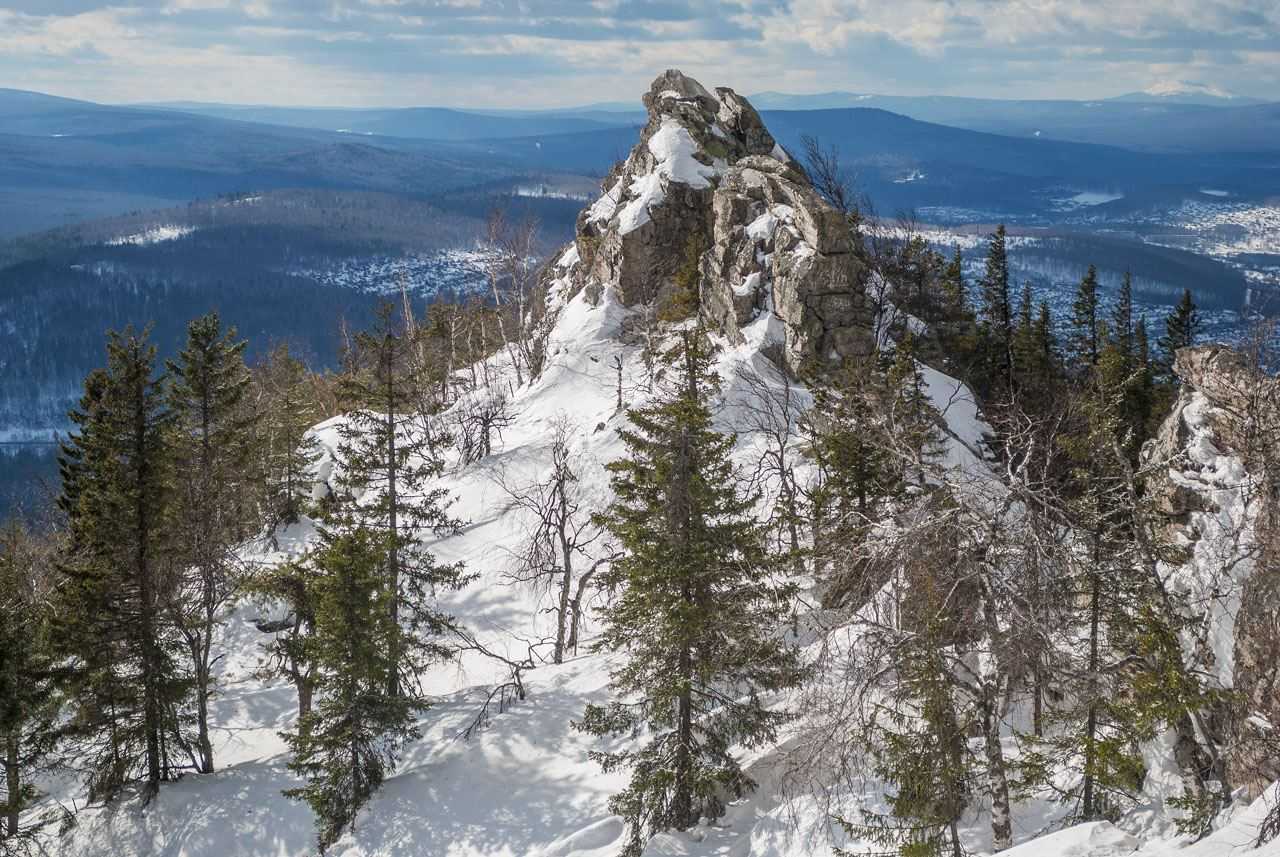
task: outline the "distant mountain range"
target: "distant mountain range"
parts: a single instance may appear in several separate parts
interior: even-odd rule
[[[0,90],[0,238],[227,193],[292,188],[367,190],[424,197],[538,177],[553,172],[599,177],[627,151],[641,117],[636,107],[624,113],[598,104],[562,111],[473,111],[438,108],[347,110],[181,103],[130,107],[104,105],[14,90]],[[755,99],[784,144],[798,152],[802,135],[813,135],[838,148],[883,210],[948,207],[1020,214],[1052,211],[1055,198],[1098,189],[1136,205],[1156,194],[1174,198],[1206,186],[1238,198],[1260,198],[1280,192],[1280,104],[1217,106],[1183,103],[1175,93],[1169,103],[1123,99],[1089,102],[873,96],[840,93],[800,96],[765,93]]]
[[[1171,153],[1264,152],[1280,150],[1280,103],[1232,95],[1201,83],[1171,82],[1150,87],[1144,91],[1098,100],[1020,100],[939,96],[893,96],[839,91],[802,95],[766,91],[747,97],[760,110],[822,110],[846,108],[877,108],[919,120],[1001,135],[1089,143]],[[645,116],[637,103],[604,103],[554,110],[463,110],[444,108],[400,108],[370,109],[254,107],[183,102],[158,106],[224,118],[326,130],[453,141],[516,138],[637,126]]]
[[[643,114],[633,117],[614,112],[579,109],[562,112],[495,111],[491,112],[433,107],[370,109],[264,107],[177,102],[144,106],[144,109],[173,110],[232,120],[366,135],[389,136],[450,141],[529,137],[550,134],[590,131],[635,124],[632,120],[642,121]]]

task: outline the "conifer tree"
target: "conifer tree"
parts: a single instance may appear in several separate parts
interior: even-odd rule
[[[1015,377],[1019,388],[1030,386],[1034,383],[1035,367],[1039,360],[1039,350],[1037,342],[1035,322],[1032,313],[1032,296],[1030,284],[1025,282],[1019,300],[1017,318],[1012,344],[1014,360]]]
[[[439,563],[420,541],[425,535],[455,531],[459,523],[447,515],[448,492],[429,483],[444,467],[411,414],[412,380],[404,373],[404,340],[394,328],[388,306],[372,331],[358,335],[342,391],[356,407],[340,428],[336,475],[319,528],[319,545],[303,561],[259,582],[263,592],[284,592],[294,612],[292,634],[274,650],[299,688],[299,708],[311,707],[287,738],[295,757],[291,765],[308,783],[286,794],[306,801],[317,815],[319,844],[323,852],[347,828],[393,767],[403,744],[415,735],[414,718],[429,705],[411,679],[432,663],[454,654],[438,637],[454,624],[434,603],[439,590],[457,588],[467,581],[462,564]]]
[[[307,431],[324,417],[307,391],[308,373],[304,364],[289,353],[288,345],[281,345],[272,351],[266,363],[260,370],[258,383],[263,387],[266,404],[261,410],[257,424],[259,467],[263,484],[264,520],[269,530],[296,523],[310,510],[315,466],[320,458],[319,441]]]
[[[317,703],[285,737],[293,756],[288,766],[306,780],[306,785],[285,791],[286,796],[304,800],[316,815],[318,845],[322,854],[351,824],[394,767],[404,743],[417,736],[416,715],[427,706],[420,698],[404,692],[400,678],[412,671],[404,655],[403,632],[394,619],[390,603],[398,597],[385,573],[385,536],[372,529],[358,528],[341,532],[323,531],[321,546],[311,555],[305,584],[314,614],[314,626],[303,642],[303,658],[314,670],[319,693]]]
[[[173,598],[171,523],[168,519],[173,481],[170,442],[172,426],[161,377],[155,377],[155,350],[143,332],[109,333],[106,369],[90,374],[80,410],[71,414],[77,429],[64,449],[61,468],[68,477],[60,503],[69,518],[69,545],[57,594],[55,637],[61,655],[69,660],[64,693],[70,701],[69,732],[78,737],[89,768],[89,792],[92,799],[111,798],[125,785],[141,780],[145,799],[155,795],[161,782],[173,778],[188,743],[178,714],[190,691],[190,682],[180,668],[181,639],[165,607]]]
[[[48,597],[52,584],[52,553],[48,539],[40,537],[16,517],[0,524],[0,769],[4,774],[0,789],[0,853],[8,853],[6,846],[26,839],[33,831],[20,827],[21,813],[38,798],[33,777],[54,746],[58,708],[55,664],[47,636],[52,618]]]
[[[1083,423],[1078,433],[1061,439],[1073,462],[1072,493],[1066,507],[1075,541],[1062,576],[1067,586],[1063,620],[1073,630],[1059,656],[1058,684],[1064,699],[1051,710],[1049,729],[1023,751],[1019,764],[1025,782],[1040,785],[1053,782],[1063,801],[1073,804],[1079,819],[1113,818],[1139,797],[1145,771],[1141,745],[1195,711],[1210,705],[1214,696],[1186,666],[1177,638],[1177,623],[1185,619],[1170,615],[1164,602],[1163,583],[1152,572],[1154,562],[1137,533],[1149,526],[1133,482],[1126,393],[1133,377],[1116,383],[1121,374],[1107,365],[1119,362],[1119,350],[1111,344],[1103,355],[1096,383],[1079,392]],[[1063,790],[1062,771],[1073,771],[1078,777]]]
[[[1013,317],[1010,289],[1005,227],[1001,223],[989,239],[985,270],[981,282],[982,304],[979,316],[983,338],[987,381],[989,390],[998,394],[1008,394],[1013,375],[1013,355],[1012,351]]]
[[[900,479],[909,479],[921,487],[925,482],[925,473],[931,461],[939,457],[944,451],[944,437],[938,425],[937,413],[928,394],[920,367],[915,357],[916,341],[908,330],[896,345],[894,351],[894,362],[887,375],[892,396],[889,406],[891,424],[888,430],[899,441],[896,445],[905,456],[905,461],[899,462]]]
[[[815,385],[815,404],[805,423],[807,438],[805,454],[817,466],[818,478],[807,492],[812,546],[816,570],[829,579],[825,600],[834,603],[859,594],[848,591],[844,559],[862,540],[873,523],[883,502],[901,490],[902,462],[894,462],[879,438],[884,429],[882,413],[892,399],[885,369],[875,357],[849,360],[829,383]]]
[[[237,340],[234,328],[224,332],[216,312],[190,322],[186,344],[176,360],[168,361],[168,400],[174,423],[171,445],[176,477],[172,493],[177,583],[167,604],[186,643],[194,683],[197,770],[205,774],[214,771],[213,747],[210,738],[208,704],[213,694],[214,633],[241,580],[235,550],[254,522],[248,469],[251,425],[241,406],[250,378],[242,356],[247,343]]]
[[[1039,310],[1035,328],[1035,338],[1038,350],[1044,363],[1052,369],[1055,357],[1055,345],[1050,308],[1047,302],[1042,301],[1039,306]]]
[[[950,261],[942,270],[940,284],[942,295],[942,320],[937,326],[940,343],[946,355],[961,375],[967,375],[973,370],[979,344],[975,315],[965,285],[961,253],[957,246]]]
[[[1100,352],[1098,279],[1096,267],[1091,265],[1079,284],[1072,308],[1072,333],[1070,342],[1071,354],[1074,364],[1087,374],[1097,365]]]
[[[402,606],[411,605],[414,623],[438,630],[444,623],[426,604],[427,592],[459,585],[463,576],[459,565],[439,564],[420,542],[423,535],[453,533],[461,524],[447,513],[448,492],[430,483],[444,470],[429,428],[416,420],[413,408],[413,379],[405,370],[405,339],[394,323],[391,306],[383,306],[374,329],[357,335],[348,370],[340,385],[345,399],[354,406],[340,427],[333,518],[328,525],[348,530],[367,529],[379,534],[383,551],[382,565],[389,591],[398,594],[386,601],[393,625],[402,623]],[[399,672],[388,672],[388,681],[399,682]],[[398,652],[387,653],[393,663],[399,660]],[[387,639],[399,646],[399,635]],[[395,696],[399,688],[391,686],[388,691]]]
[[[1195,344],[1201,325],[1199,314],[1190,290],[1185,288],[1178,303],[1165,319],[1165,335],[1161,337],[1158,344],[1161,352],[1162,369],[1166,377],[1172,380],[1174,359],[1177,350]]]
[[[967,746],[966,726],[973,721],[973,712],[961,712],[947,672],[950,667],[941,653],[947,644],[945,626],[935,617],[926,620],[898,651],[895,678],[880,714],[872,719],[866,739],[877,778],[890,788],[886,797],[891,813],[864,811],[860,822],[838,817],[837,822],[855,838],[867,840],[884,849],[883,854],[904,857],[961,857],[964,853],[958,829],[973,789],[970,781],[978,774]],[[836,854],[853,856],[838,849]]]
[[[640,748],[591,754],[607,770],[630,769],[630,785],[611,800],[611,808],[626,820],[630,833],[624,857],[638,857],[649,837],[663,829],[687,829],[701,818],[721,815],[725,800],[740,796],[755,787],[733,754],[735,744],[750,749],[774,738],[786,715],[766,707],[761,695],[793,685],[802,675],[796,652],[776,635],[794,587],[774,581],[778,569],[766,552],[766,534],[751,512],[756,497],[744,496],[728,454],[735,440],[712,428],[710,354],[701,332],[689,330],[666,357],[675,378],[657,403],[627,412],[632,426],[621,433],[629,455],[608,465],[617,499],[601,517],[626,553],[606,570],[603,584],[620,592],[604,613],[604,630],[595,648],[624,654],[625,660],[611,675],[611,689],[620,699],[606,707],[589,706],[577,727],[596,736],[631,734],[646,726],[650,739]]]
[[[1110,329],[1112,341],[1122,357],[1122,362],[1127,370],[1131,370],[1135,363],[1135,333],[1133,317],[1132,282],[1131,274],[1126,270],[1123,277],[1117,301],[1113,308]]]

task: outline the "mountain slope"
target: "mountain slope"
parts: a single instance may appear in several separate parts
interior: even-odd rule
[[[766,433],[750,422],[764,395],[788,394],[805,410],[814,404],[808,389],[782,372],[890,347],[893,337],[917,326],[889,306],[870,302],[878,279],[859,267],[843,217],[820,198],[750,105],[727,88],[712,92],[673,70],[658,78],[646,99],[650,120],[624,163],[608,177],[607,190],[580,219],[576,238],[545,272],[550,327],[541,374],[517,383],[506,350],[484,362],[476,376],[497,381],[469,389],[439,418],[445,425],[496,390],[506,397],[509,419],[491,456],[469,464],[453,453],[436,485],[457,498],[452,513],[467,523],[456,536],[422,536],[439,559],[464,561],[479,578],[462,590],[441,595],[442,605],[492,651],[536,664],[523,676],[529,696],[487,716],[470,742],[460,737],[491,688],[507,676],[506,665],[471,651],[418,677],[439,703],[421,719],[423,738],[410,745],[397,770],[331,850],[334,855],[451,855],[455,857],[613,857],[626,841],[623,826],[606,805],[623,780],[621,772],[601,773],[588,750],[632,748],[642,736],[627,735],[597,745],[572,728],[587,703],[606,700],[614,656],[593,651],[601,593],[588,605],[583,647],[563,666],[543,665],[530,649],[550,631],[544,593],[511,583],[505,575],[531,524],[504,488],[547,476],[555,424],[568,420],[570,452],[584,508],[600,509],[610,501],[609,473],[602,466],[623,454],[621,395],[633,406],[647,402],[653,388],[645,334],[673,335],[674,330],[646,328],[653,306],[674,288],[673,268],[692,236],[709,239],[697,261],[701,306],[719,349],[715,369],[721,383],[715,427],[735,434],[733,456],[744,467],[758,461]],[[300,857],[313,851],[309,816],[279,792],[293,785],[279,734],[295,717],[291,688],[259,676],[256,618],[272,616],[276,606],[244,604],[227,616],[220,633],[222,691],[214,706],[214,732],[223,771],[164,785],[153,804],[87,809],[68,833],[47,843],[58,853],[222,857],[264,854]],[[645,857],[810,857],[840,845],[864,853],[875,844],[832,827],[829,814],[885,810],[885,794],[869,768],[857,793],[812,791],[788,777],[793,737],[738,753],[759,787],[716,820],[652,838]],[[985,461],[982,438],[989,432],[967,387],[928,366],[920,366],[922,391],[939,415],[938,472],[968,487],[954,496],[957,504],[1003,500],[1009,490]],[[1106,825],[1079,827],[1039,841],[1040,834],[1062,823],[1067,808],[1037,799],[1017,805],[1015,835],[1027,855],[1161,854],[1173,846],[1160,808],[1144,808],[1151,841]],[[1183,482],[1195,477],[1207,496],[1220,492],[1240,475],[1193,421],[1204,410],[1185,409],[1164,437],[1188,453]],[[315,533],[309,520],[243,548],[247,561],[270,564],[295,556]],[[311,430],[326,454],[313,473],[317,498],[335,478],[340,416]],[[971,854],[991,850],[988,809],[979,797],[963,819],[962,842]],[[800,604],[790,628],[811,659],[827,641],[816,632],[827,612]],[[1215,835],[1219,844],[1239,843],[1257,807]],[[1211,547],[1232,547],[1231,533],[1211,528],[1193,520]],[[48,784],[63,801],[80,799],[79,786],[64,782]],[[1199,584],[1203,563],[1189,561],[1179,570]],[[758,513],[769,514],[772,487],[765,479]],[[1227,628],[1212,610],[1205,614],[1211,636]],[[853,647],[851,624],[826,629]],[[1223,501],[1220,523],[1231,523],[1240,505]],[[790,694],[773,694],[768,705],[797,707]],[[595,541],[582,559],[589,564],[607,549]]]

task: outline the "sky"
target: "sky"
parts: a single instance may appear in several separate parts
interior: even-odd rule
[[[1101,98],[1176,81],[1193,82],[1240,95],[1280,99],[1280,0],[565,0],[0,0],[0,86],[113,103],[188,99],[250,105],[552,107],[636,100],[661,69],[679,68],[709,86],[728,85],[742,93],[851,91],[884,94],[935,94],[1019,98]]]

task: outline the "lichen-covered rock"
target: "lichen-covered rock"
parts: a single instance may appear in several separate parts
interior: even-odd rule
[[[742,328],[764,313],[772,313],[780,323],[784,360],[791,371],[869,349],[871,324],[862,286],[863,272],[853,253],[846,220],[814,191],[804,171],[781,148],[747,100],[725,87],[712,92],[676,70],[659,75],[643,98],[649,119],[634,150],[605,179],[602,196],[579,216],[574,254],[564,253],[551,275],[591,294],[610,286],[625,306],[658,305],[667,297],[691,245],[701,252],[698,275],[700,311],[709,323],[732,339],[740,338]]]

